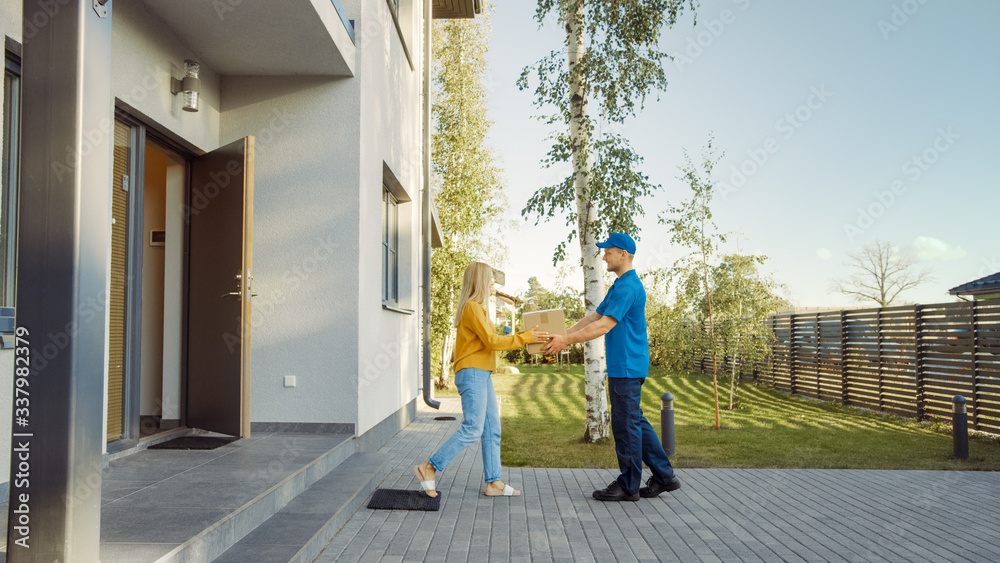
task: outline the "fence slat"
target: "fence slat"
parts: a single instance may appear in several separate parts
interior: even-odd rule
[[[959,394],[966,396],[971,426],[977,430],[1000,435],[1000,302],[977,301],[801,314],[789,313],[770,316],[767,323],[773,335],[769,356],[758,364],[743,367],[741,358],[721,358],[721,368],[750,372],[752,379],[787,392],[924,420],[931,418],[950,418],[952,396]],[[694,359],[694,365],[704,373],[717,362],[702,350]]]

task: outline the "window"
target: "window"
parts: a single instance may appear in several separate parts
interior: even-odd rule
[[[7,59],[4,77],[3,122],[2,181],[0,188],[0,307],[14,307],[16,272],[16,241],[17,197],[19,181],[18,163],[19,159],[20,101],[20,65]]]
[[[382,203],[382,217],[383,221],[382,240],[383,275],[382,280],[382,302],[394,306],[399,303],[399,262],[398,257],[399,235],[399,215],[398,211],[399,203],[387,187],[383,186]]]

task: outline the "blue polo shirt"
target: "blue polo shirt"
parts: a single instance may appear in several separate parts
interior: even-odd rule
[[[645,312],[646,294],[640,279],[634,269],[625,273],[616,280],[596,310],[598,314],[612,317],[618,322],[605,336],[608,376],[619,378],[647,378],[650,363]]]

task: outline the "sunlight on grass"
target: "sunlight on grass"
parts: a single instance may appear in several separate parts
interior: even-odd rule
[[[970,459],[962,460],[951,459],[953,445],[949,425],[938,423],[924,424],[833,404],[792,397],[767,388],[744,383],[739,388],[740,404],[736,411],[728,411],[728,379],[720,379],[721,430],[715,431],[711,377],[691,374],[669,374],[654,368],[643,387],[643,411],[659,433],[660,395],[669,390],[674,396],[677,454],[670,458],[675,467],[929,469],[1000,470],[1000,438],[970,437]],[[503,433],[501,456],[504,466],[617,468],[613,443],[585,444],[582,440],[584,425],[584,386],[582,365],[559,368],[552,366],[518,366],[522,374],[493,376],[496,392],[501,397]],[[453,389],[439,394],[455,394]]]

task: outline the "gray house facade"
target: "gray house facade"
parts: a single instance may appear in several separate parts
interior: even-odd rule
[[[1,0],[0,24],[6,39],[0,247],[0,435],[0,468],[13,477],[4,486],[14,508],[23,494],[32,498],[35,550],[18,552],[15,533],[9,534],[8,560],[95,560],[98,503],[65,503],[94,469],[175,436],[211,432],[247,439],[257,432],[347,433],[367,450],[376,449],[412,418],[423,387],[430,247],[441,238],[429,194],[429,34],[432,17],[472,17],[480,7],[474,0],[435,1],[433,8],[420,0],[290,0],[281,2],[176,0]],[[31,448],[31,486],[18,485],[18,450]]]

